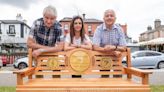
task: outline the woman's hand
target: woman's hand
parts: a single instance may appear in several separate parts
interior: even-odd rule
[[[79,45],[71,44],[70,45],[70,46],[75,47],[77,48],[78,46]]]

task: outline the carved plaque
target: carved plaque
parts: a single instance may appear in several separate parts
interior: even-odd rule
[[[101,60],[100,67],[104,70],[108,70],[112,69],[113,65],[113,62],[111,58],[109,57],[102,57]]]
[[[51,57],[50,59],[49,57],[47,64],[48,62],[47,66],[51,69],[53,70],[54,69],[58,69],[59,68],[59,64],[58,59],[57,57]]]
[[[86,71],[89,67],[90,65],[90,58],[88,54],[89,53],[87,53],[84,51],[77,51],[73,52],[70,56],[70,59],[69,60],[71,68],[75,71],[79,73]]]

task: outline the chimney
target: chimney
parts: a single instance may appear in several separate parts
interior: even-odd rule
[[[148,31],[151,31],[152,29],[153,28],[149,25],[147,28]]]
[[[161,20],[160,19],[156,19],[154,22],[154,25],[155,29],[161,26]]]
[[[87,14],[81,14],[83,15],[83,19],[85,19],[85,15]]]
[[[22,17],[20,13],[18,13],[16,17],[16,20],[21,21],[22,21],[23,18]]]

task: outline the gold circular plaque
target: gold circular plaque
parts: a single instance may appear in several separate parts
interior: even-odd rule
[[[53,57],[51,58],[49,58],[47,64],[48,62],[48,67],[51,69],[58,69],[59,67],[59,63],[57,58]]]
[[[101,61],[100,66],[103,70],[107,70],[112,69],[113,65],[112,59],[109,57],[102,57]]]
[[[90,64],[90,58],[88,54],[88,53],[85,52],[85,51],[77,50],[79,51],[75,51],[70,55],[70,59],[69,60],[71,68],[75,71],[81,73],[79,72],[84,72],[85,71],[89,68]]]

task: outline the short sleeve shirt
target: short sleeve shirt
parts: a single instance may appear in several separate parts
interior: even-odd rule
[[[126,46],[126,42],[125,35],[123,32],[121,27],[119,26],[121,25],[115,24],[114,24],[111,30],[107,29],[104,23],[99,26],[97,28],[94,34],[93,39],[93,44],[99,46],[104,47],[105,45],[109,45]]]
[[[81,43],[81,38],[80,36],[77,40],[74,36],[73,40],[73,44],[78,45],[85,44],[83,43],[91,42],[91,41],[88,36],[89,35],[85,35],[84,41],[85,42]],[[66,41],[64,42],[71,43],[71,41],[70,34],[67,34],[65,40]]]
[[[50,28],[48,28],[44,25],[43,18],[39,18],[41,19],[38,19],[35,21],[34,22],[29,33],[29,37],[33,38],[36,42],[36,43],[47,46],[55,46],[56,42],[60,42],[61,40],[61,38],[60,38],[62,34],[61,25],[60,26],[59,22],[56,21],[52,27]]]

